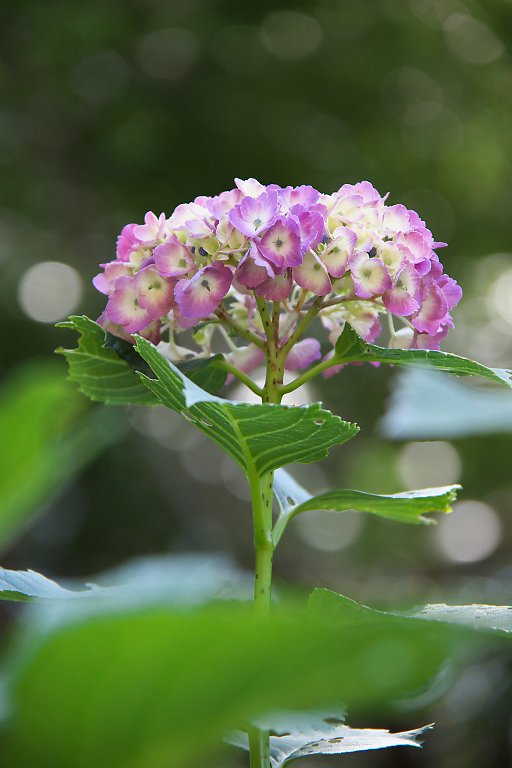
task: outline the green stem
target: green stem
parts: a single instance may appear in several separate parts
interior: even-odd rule
[[[261,730],[253,726],[249,731],[250,763],[250,768],[270,768],[269,739],[269,732]]]
[[[215,363],[216,366],[225,370],[237,378],[255,394],[259,397],[262,397],[263,391],[253,380],[237,368],[224,359],[225,360],[220,360]]]
[[[260,348],[265,349],[265,343],[263,339],[245,328],[234,320],[222,306],[215,313],[221,322],[228,326],[236,333],[240,336],[243,337]]]
[[[255,560],[254,599],[256,613],[261,616],[268,616],[271,608],[272,566],[274,550],[272,509],[273,497],[273,482],[274,472],[271,471],[260,477],[255,471],[249,475],[253,515]],[[280,304],[275,301],[271,315],[265,301],[259,297],[255,297],[267,340],[266,351],[266,377],[264,386],[261,392],[262,403],[280,403],[283,378],[284,358],[280,355],[279,342],[279,328]],[[249,729],[250,768],[270,768],[270,756],[269,733],[254,726]]]
[[[297,324],[296,328],[282,347],[280,351],[280,355],[283,365],[289,352],[306,330],[317,315],[323,301],[322,297],[317,297],[313,303]]]
[[[345,360],[341,361],[334,358],[330,358],[319,363],[311,368],[288,384],[280,387],[280,392],[281,396],[294,391],[323,371],[340,364],[350,362],[350,360]]]
[[[271,603],[272,569],[274,546],[272,535],[272,503],[273,471],[260,477],[256,474],[250,478],[251,495],[253,515],[255,559],[254,599],[256,614],[265,616],[269,614]]]

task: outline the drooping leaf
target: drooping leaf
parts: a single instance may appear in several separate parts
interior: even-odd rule
[[[0,567],[0,599],[15,601],[30,601],[36,599],[59,599],[80,598],[97,594],[100,590],[91,585],[87,590],[74,591],[64,588],[54,581],[32,570],[22,571],[9,570]]]
[[[252,577],[239,568],[226,556],[213,554],[184,553],[177,555],[156,556],[136,558],[97,576],[86,587],[66,588],[38,572],[9,570],[0,567],[0,600],[32,602],[73,598],[101,598],[106,610],[138,606],[159,605],[198,605],[213,600],[249,600],[252,596]],[[73,621],[85,609],[81,606],[77,615],[68,604],[58,614],[59,608],[54,608],[54,618]],[[98,606],[93,606],[88,610],[95,612]]]
[[[434,520],[425,516],[428,512],[450,512],[460,486],[456,485],[391,494],[381,495],[346,489],[336,490],[314,496],[301,487],[285,470],[278,470],[274,480],[274,492],[278,501],[280,512],[274,528],[274,539],[277,544],[287,525],[294,516],[303,512],[315,510],[330,510],[336,512],[354,510],[372,514],[395,521],[412,524],[433,524]]]
[[[477,376],[512,387],[512,371],[508,369],[493,369],[474,361],[449,353],[434,350],[412,349],[394,349],[386,348],[365,342],[347,322],[337,342],[333,359],[333,363],[367,362],[376,362],[409,367],[420,367],[432,370],[437,370],[458,376]]]
[[[138,357],[127,360],[125,347],[120,358],[114,348],[105,348],[105,331],[98,325],[86,317],[72,317],[64,326],[76,329],[81,335],[78,350],[61,350],[67,357],[70,367],[70,378],[79,384],[82,392],[93,399],[112,404],[162,404],[179,413],[213,439],[248,473],[260,474],[292,462],[312,462],[324,457],[332,446],[341,444],[355,436],[359,427],[342,420],[316,403],[308,406],[255,405],[225,400],[208,393],[159,353],[155,346],[138,336],[135,349],[127,352]],[[147,375],[147,365],[153,373]]]
[[[251,606],[220,604],[194,609],[140,606],[109,612],[103,600],[97,615],[89,613],[93,600],[70,601],[77,620],[60,626],[51,620],[57,600],[29,607],[34,620],[25,624],[25,636],[16,638],[15,656],[10,662],[12,715],[0,735],[1,768],[90,768],[191,768],[215,759],[225,732],[267,712],[295,707],[312,708],[337,700],[371,713],[396,697],[427,683],[445,659],[463,648],[476,648],[501,640],[460,627],[371,613],[364,622],[341,616],[339,610],[335,618],[311,617],[284,600],[269,619],[257,618]]]
[[[209,394],[185,377],[179,369],[163,357],[151,343],[137,336],[136,349],[150,366],[156,378],[152,378],[139,374],[145,385],[167,407],[182,414],[202,431],[217,442],[242,468],[248,474],[255,472],[259,475],[293,462],[309,463],[324,457],[332,446],[341,444],[354,437],[358,430],[357,426],[346,422],[321,407],[319,403],[306,406],[288,406],[272,404],[256,405],[230,401]]]
[[[344,596],[327,589],[315,589],[309,599],[309,609],[316,615],[320,615],[325,618],[343,617],[344,620],[356,617],[371,621],[377,618],[390,618],[394,617],[401,622],[405,619],[411,622],[424,621],[464,626],[476,630],[492,631],[508,634],[512,633],[512,606],[502,606],[479,604],[460,605],[430,604],[407,611],[380,611],[358,603]]]
[[[141,382],[135,370],[147,370],[146,365],[130,344],[109,334],[99,325],[85,316],[71,316],[67,321],[59,323],[59,327],[72,329],[80,333],[77,349],[67,349],[59,348],[56,352],[65,356],[69,366],[69,379],[77,383],[82,393],[92,400],[115,405],[156,405],[160,403]]]
[[[125,426],[114,413],[104,416],[100,422],[93,413],[85,413],[84,402],[64,379],[58,365],[32,363],[11,373],[0,387],[0,510],[0,548],[7,546],[22,529],[39,511],[42,505],[63,487],[81,467],[121,436]]]
[[[390,406],[379,424],[384,436],[394,439],[450,439],[472,435],[504,433],[512,433],[512,393],[505,391],[497,391],[493,389],[469,387],[463,382],[438,376],[425,370],[408,370],[397,377],[394,383]]]
[[[282,768],[298,758],[321,754],[340,754],[402,746],[421,747],[417,739],[433,726],[429,725],[406,732],[395,733],[382,729],[366,729],[352,728],[344,723],[344,714],[337,712],[290,712],[286,713],[274,713],[263,720],[259,718],[257,725],[261,730],[272,732],[269,740],[271,768]],[[228,743],[249,751],[249,739],[245,732],[236,732],[229,735],[227,739]]]

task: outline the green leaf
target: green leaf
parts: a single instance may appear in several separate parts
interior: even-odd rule
[[[61,325],[78,331],[81,335],[78,350],[60,350],[67,358],[70,368],[70,378],[78,383],[82,392],[92,399],[113,404],[162,404],[179,413],[213,439],[248,473],[263,474],[268,471],[292,462],[306,463],[316,461],[326,456],[332,446],[342,444],[356,435],[359,427],[344,421],[321,407],[320,403],[298,407],[271,404],[255,405],[221,399],[204,390],[158,352],[155,346],[138,336],[135,348],[119,340],[106,339],[104,329],[86,317],[73,317]],[[206,368],[203,363],[195,367],[195,375],[208,376],[209,386],[219,381],[214,361]]]
[[[80,598],[86,596],[96,595],[100,591],[92,585],[87,585],[91,588],[86,590],[74,591],[66,589],[50,579],[34,571],[18,571],[5,569],[0,567],[0,599],[15,601],[30,601],[36,599],[59,599]]]
[[[225,400],[209,394],[185,377],[179,369],[162,356],[150,342],[138,336],[136,349],[151,367],[156,379],[139,374],[143,382],[162,404],[183,415],[222,447],[239,465],[249,475],[255,472],[259,475],[293,462],[307,463],[316,461],[326,456],[330,447],[341,444],[354,437],[358,430],[358,426],[343,421],[329,411],[323,409],[319,403],[299,407],[270,404],[255,405]]]
[[[287,525],[294,516],[303,512],[322,509],[337,512],[343,512],[350,509],[372,514],[398,522],[413,524],[431,524],[436,521],[424,516],[430,512],[450,512],[460,486],[456,485],[403,492],[396,494],[379,495],[353,490],[341,489],[314,496],[305,490],[285,470],[278,470],[274,480],[274,490],[280,509],[280,513],[274,528],[274,542],[278,543]]]
[[[271,768],[281,768],[298,758],[321,754],[340,754],[402,746],[421,747],[416,739],[430,729],[431,725],[405,732],[395,733],[382,729],[366,729],[352,728],[344,723],[344,714],[337,712],[289,712],[273,714],[258,720],[257,727],[272,734],[269,739]],[[248,751],[250,742],[245,732],[236,732],[228,736],[227,742]]]
[[[85,316],[71,316],[69,320],[58,324],[58,327],[69,328],[76,331],[80,334],[78,349],[56,349],[57,353],[65,355],[69,366],[69,379],[79,384],[80,391],[92,400],[115,405],[159,405],[158,401],[141,382],[135,371],[148,369],[135,351],[132,345],[105,332],[103,328]]]
[[[95,413],[84,413],[85,402],[64,379],[58,365],[32,363],[11,373],[0,387],[0,432],[2,439],[0,446],[0,548],[7,546],[44,504],[69,481],[77,471],[106,447],[119,438],[126,426],[112,413],[98,420]]]
[[[182,373],[203,389],[209,393],[215,393],[219,391],[225,383],[227,376],[227,371],[217,364],[224,360],[223,355],[217,354],[209,358],[198,358],[180,363],[177,366]]]
[[[367,343],[362,339],[347,322],[337,342],[332,364],[356,362],[377,362],[410,367],[421,367],[437,370],[459,376],[479,376],[501,384],[505,383],[512,388],[512,371],[507,369],[493,369],[471,360],[449,353],[434,350],[398,349],[390,349]]]
[[[365,623],[318,617],[309,620],[304,611],[282,601],[278,612],[269,619],[257,618],[251,605],[213,605],[198,609],[130,608],[109,614],[102,600],[98,615],[78,615],[76,621],[57,627],[52,619],[55,600],[37,607],[37,612],[17,637],[10,666],[10,699],[13,711],[0,736],[1,766],[51,768],[184,768],[215,762],[224,732],[266,712],[294,707],[313,708],[338,700],[370,712],[427,682],[446,658],[456,652],[501,640],[443,624],[372,614]],[[94,601],[72,601],[73,610],[88,609]]]
[[[174,605],[197,605],[212,600],[250,599],[252,595],[252,580],[249,574],[236,567],[230,559],[221,555],[205,554],[183,554],[179,555],[156,556],[137,558],[98,576],[93,581],[108,585],[100,588],[94,583],[87,583],[88,589],[67,589],[43,575],[33,571],[17,571],[0,568],[0,600],[27,601],[89,597],[100,598],[107,607],[118,609],[123,606]],[[67,604],[63,613],[58,615],[63,621],[74,620],[77,615]],[[89,610],[97,611],[97,605]],[[78,610],[83,612],[84,608],[80,606]]]
[[[512,606],[502,606],[479,604],[460,605],[430,604],[408,611],[380,611],[358,603],[344,596],[327,589],[315,589],[309,599],[309,608],[312,614],[324,618],[340,618],[352,620],[358,617],[363,620],[373,621],[384,617],[391,620],[395,618],[401,622],[405,620],[416,624],[418,620],[462,626],[475,630],[490,631],[502,634],[512,634]]]

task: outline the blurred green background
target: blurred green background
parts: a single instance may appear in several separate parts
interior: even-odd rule
[[[126,222],[141,221],[147,209],[170,214],[177,204],[231,187],[234,175],[283,184],[312,184],[326,193],[367,177],[383,193],[418,210],[438,239],[450,243],[440,254],[448,273],[460,282],[465,293],[444,348],[504,368],[512,362],[512,183],[512,4],[506,0],[322,0],[310,3],[241,3],[206,0],[141,0],[79,3],[23,1],[0,5],[2,37],[0,60],[0,297],[2,324],[1,379],[15,376],[18,368],[38,360],[64,378],[64,360],[52,360],[52,350],[75,340],[53,324],[74,311],[98,317],[104,302],[90,284],[98,264],[113,258],[116,235]],[[379,425],[398,375],[390,370],[355,368],[310,388],[307,394],[363,428],[356,442],[333,452],[325,464],[301,468],[300,480],[316,491],[334,484],[383,493],[459,481],[465,486],[461,504],[435,528],[405,527],[352,515],[312,514],[294,522],[276,559],[276,579],[305,586],[325,585],[366,603],[412,604],[415,600],[510,603],[512,528],[511,426],[499,423],[486,434],[425,442],[383,438]],[[74,464],[72,481],[54,480],[60,492],[35,494],[30,505],[38,517],[11,537],[2,559],[4,567],[37,569],[55,577],[86,577],[140,554],[192,551],[228,551],[242,567],[251,567],[251,520],[242,476],[216,447],[171,414],[133,409],[104,424],[99,457],[86,448]],[[444,721],[422,752],[407,750],[349,758],[353,766],[511,766],[510,679],[501,660],[484,671],[472,670],[428,717]],[[88,403],[76,403],[70,384],[58,395],[77,420]],[[57,398],[48,419],[62,448],[61,407]],[[406,729],[419,723],[383,721],[366,724]],[[341,760],[309,760],[311,768]],[[14,612],[1,609],[6,622]]]

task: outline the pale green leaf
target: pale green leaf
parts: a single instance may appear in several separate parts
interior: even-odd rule
[[[280,510],[274,529],[275,544],[279,541],[288,523],[297,514],[314,510],[329,510],[335,512],[354,510],[375,515],[398,522],[413,524],[433,524],[434,520],[425,516],[428,512],[449,512],[460,486],[456,485],[410,491],[394,494],[381,495],[353,490],[341,489],[314,496],[301,487],[285,470],[278,470],[274,480],[274,490]]]
[[[34,571],[18,571],[5,569],[0,567],[0,600],[29,601],[36,599],[60,599],[79,598],[94,595],[101,591],[92,585],[86,590],[75,591],[64,588],[54,581]]]
[[[367,362],[376,362],[409,367],[421,367],[433,370],[437,370],[458,376],[477,376],[512,387],[512,371],[508,369],[498,369],[490,368],[477,362],[449,353],[434,350],[412,349],[390,349],[368,343],[361,339],[351,326],[347,323],[337,342],[333,363]]]
[[[259,718],[257,725],[261,730],[272,732],[269,741],[271,768],[282,768],[298,758],[321,754],[342,754],[401,746],[421,747],[417,739],[433,726],[430,725],[406,732],[392,733],[388,730],[353,728],[344,724],[344,714],[337,712],[289,712],[271,714],[263,720]],[[236,732],[228,735],[227,742],[249,751],[249,742],[246,732]]]
[[[353,620],[358,617],[362,619],[371,621],[386,618],[394,618],[401,622],[405,620],[416,624],[418,620],[463,626],[474,630],[481,630],[507,634],[512,633],[512,606],[503,606],[479,604],[458,605],[430,604],[407,611],[380,611],[358,603],[344,596],[327,589],[315,589],[311,595],[309,601],[309,607],[312,613],[318,616]]]
[[[512,394],[508,391],[497,391],[493,388],[471,387],[460,381],[439,376],[424,370],[409,370],[398,376],[394,382],[390,405],[379,426],[384,434],[389,438],[410,440],[449,439],[482,434],[508,433],[512,432]]]

